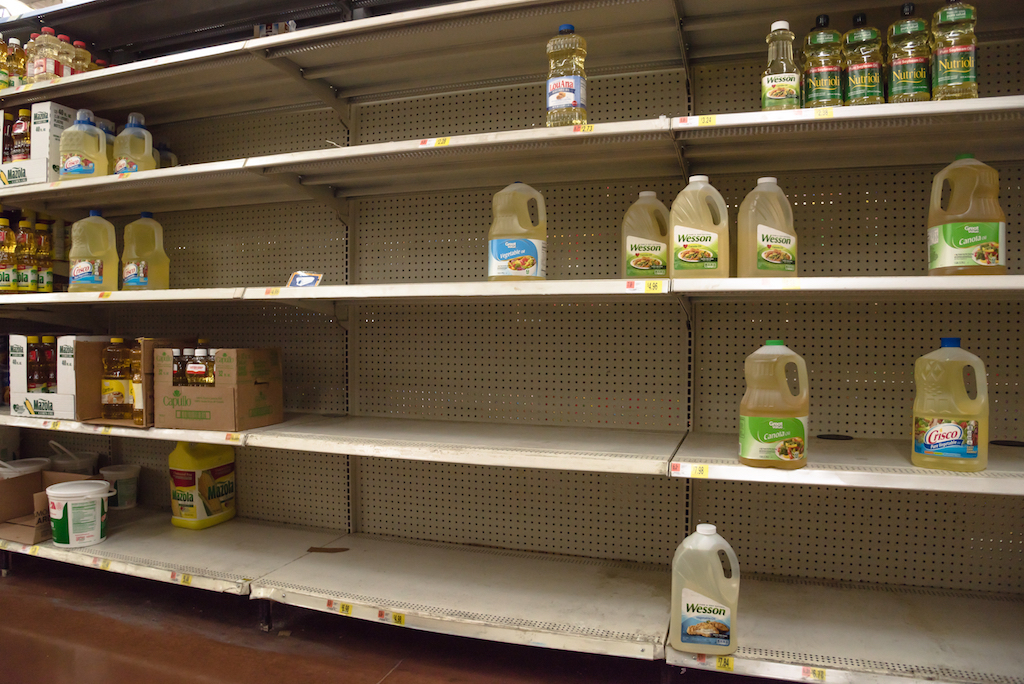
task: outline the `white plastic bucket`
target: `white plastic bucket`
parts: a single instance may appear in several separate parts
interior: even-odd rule
[[[109,508],[113,510],[135,508],[137,500],[138,481],[141,469],[139,465],[115,465],[101,468],[100,473],[103,478],[110,482],[116,493],[111,499]]]
[[[30,458],[7,462],[3,462],[0,466],[0,479],[8,479],[31,473],[47,470],[51,467],[51,460],[48,458]]]
[[[91,476],[95,474],[99,455],[95,452],[82,452],[74,453],[55,441],[48,442],[55,453],[50,457],[53,471]]]
[[[57,483],[45,489],[49,500],[49,509],[54,546],[61,547],[82,547],[96,544],[106,540],[107,516],[107,497],[115,494],[107,481],[87,480]]]

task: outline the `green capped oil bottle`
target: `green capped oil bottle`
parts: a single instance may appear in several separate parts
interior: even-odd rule
[[[837,31],[829,28],[829,15],[824,14],[817,16],[815,28],[806,36],[803,47],[803,76],[804,108],[839,106],[843,104],[842,83],[843,60],[842,53],[842,35]]]
[[[929,74],[931,53],[930,32],[927,23],[924,19],[914,17],[915,7],[913,3],[904,3],[901,8],[901,18],[889,27],[887,42],[888,46],[888,102],[893,103],[920,101],[927,101],[931,99]]]
[[[845,101],[846,105],[884,104],[882,75],[883,59],[881,38],[878,29],[868,26],[865,13],[858,13],[853,18],[854,28],[844,35],[843,44],[844,63],[846,78]]]
[[[978,98],[976,54],[977,39],[974,31],[977,15],[974,6],[954,0],[947,0],[946,5],[938,10],[933,16],[932,99],[938,100]]]
[[[794,35],[789,29],[789,23],[785,21],[776,21],[771,26],[771,30],[766,39],[768,46],[768,64],[762,75],[762,85],[761,90],[763,110],[780,110],[797,109],[801,106],[800,83],[800,70],[794,59],[793,46]]]

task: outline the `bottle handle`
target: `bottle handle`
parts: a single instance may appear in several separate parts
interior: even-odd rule
[[[719,193],[709,185],[699,189],[698,199],[699,205],[702,211],[707,211],[709,220],[708,223],[720,228],[728,226],[728,211],[723,199]],[[711,208],[712,204],[719,215],[717,221],[715,221]]]
[[[721,563],[718,563],[717,568],[722,574],[723,578],[737,586],[739,581],[740,569],[737,556],[731,546],[723,539],[718,545],[718,549],[724,552],[729,562],[731,577],[725,577],[725,573],[721,566]],[[733,595],[732,599],[735,601],[737,597]]]
[[[962,383],[957,385],[957,391],[963,393],[961,399],[963,403],[969,411],[974,412],[980,409],[981,401],[981,397],[987,395],[987,381],[986,372],[983,364],[978,361],[973,360],[969,360],[961,367],[961,377],[964,366],[969,366],[974,369],[977,389],[977,396],[972,400],[967,393],[966,388]]]
[[[795,406],[799,405],[808,400],[809,394],[808,374],[807,372],[806,363],[802,357],[795,356],[786,356],[779,358],[776,364],[776,376],[783,379],[783,397],[786,402]],[[797,377],[800,391],[797,395],[793,395],[789,388],[788,380],[786,380],[786,366],[790,363],[795,363],[797,370]]]
[[[939,208],[943,213],[949,209],[941,206],[941,200],[943,187],[943,183],[947,180],[948,174],[947,169],[944,169],[935,175],[933,182],[930,206]],[[951,184],[951,196],[952,194],[952,181]]]
[[[100,127],[95,127],[98,132],[97,137],[99,141],[99,149],[98,151],[101,156],[106,156],[106,134],[104,130],[99,128]],[[114,169],[108,169],[108,173],[112,173]]]
[[[546,224],[546,213],[543,196],[539,191],[531,187],[527,186],[528,190],[527,194],[537,202],[538,214],[538,222],[532,226],[536,228],[540,226]]]
[[[663,203],[659,203],[652,214],[659,229],[660,235],[663,237],[668,237],[669,233],[670,213]]]

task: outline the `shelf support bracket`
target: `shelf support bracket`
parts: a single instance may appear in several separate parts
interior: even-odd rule
[[[282,57],[272,57],[269,50],[260,50],[253,53],[262,60],[278,69],[297,82],[301,83],[310,93],[333,109],[346,129],[351,130],[351,114],[349,102],[344,98],[339,98],[337,89],[322,80],[305,78],[303,69],[292,61]]]
[[[280,173],[268,173],[266,169],[261,169],[256,172],[262,173],[267,178],[287,186],[305,195],[311,199],[328,205],[334,210],[338,218],[347,228],[351,226],[350,211],[350,205],[347,199],[337,197],[333,186],[323,186],[309,185],[302,182],[303,177],[296,174]]]

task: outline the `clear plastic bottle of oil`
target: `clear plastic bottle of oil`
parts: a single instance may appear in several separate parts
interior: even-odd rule
[[[52,243],[50,228],[46,223],[36,223],[33,238],[35,242],[35,253],[37,277],[37,292],[44,293],[53,293],[53,276]]]
[[[542,280],[546,278],[546,261],[547,239],[546,213],[543,197],[540,192],[521,182],[516,182],[495,194],[493,200],[493,221],[488,237],[488,281],[513,280]],[[529,203],[532,199],[537,203],[538,223],[533,225],[529,210]]]
[[[124,342],[124,338],[114,337],[103,351],[102,357],[103,373],[101,385],[101,418],[108,420],[131,420],[134,408],[131,397],[131,376],[130,349]]]
[[[169,289],[169,259],[163,248],[162,226],[152,218],[152,212],[142,212],[140,218],[126,225],[124,231],[124,247],[122,255],[122,290]]]
[[[549,72],[547,82],[547,108],[546,123],[547,127],[587,124],[587,78],[584,67],[587,50],[586,40],[577,34],[573,25],[565,24],[559,26],[558,34],[547,42],[547,53],[549,64]]]
[[[19,87],[27,83],[27,57],[18,39],[14,38],[9,40],[8,50],[7,67],[10,87]]]
[[[974,6],[955,0],[946,0],[946,5],[935,12],[932,24],[933,41],[932,76],[932,99],[937,100],[978,98],[976,51],[977,39],[974,28],[977,18]]]
[[[768,45],[768,63],[761,80],[761,97],[763,110],[779,110],[798,109],[801,105],[800,83],[801,79],[800,70],[794,58],[793,45],[794,35],[789,29],[789,23],[785,21],[776,21],[771,26],[770,34],[765,38]]]
[[[146,402],[146,396],[144,386],[144,380],[142,370],[142,351],[140,346],[137,342],[131,349],[130,354],[131,384],[131,392],[133,408],[132,417],[134,424],[141,426],[145,424]]]
[[[941,348],[919,358],[915,365],[916,394],[913,411],[912,462],[921,467],[968,472],[982,471],[987,467],[989,428],[989,412],[986,371],[982,359],[960,348],[960,338],[941,338]],[[977,394],[971,398],[965,385],[964,372],[968,366],[973,370]]]
[[[16,232],[10,227],[9,219],[0,218],[0,294],[16,294],[18,290],[17,284],[18,274],[18,267],[16,255],[17,245]]]
[[[975,159],[969,154],[963,154],[934,177],[928,220],[929,275],[1006,275],[1006,216],[999,202],[999,175],[997,170]],[[949,182],[950,192],[947,207],[941,205],[944,182]]]
[[[90,210],[90,216],[74,223],[72,227],[72,246],[69,254],[70,268],[69,292],[106,291],[114,291],[118,290],[119,262],[116,246],[116,238],[114,225],[102,218],[100,210]]]
[[[44,82],[59,78],[59,48],[60,42],[57,38],[54,29],[44,26],[35,41],[33,82]]]
[[[670,217],[671,235],[670,277],[677,278],[714,277],[729,278],[732,261],[727,207],[720,193],[711,185],[707,176],[695,175],[689,178],[688,184],[677,196],[673,203]]]
[[[717,655],[726,655],[734,652],[738,649],[737,632],[740,570],[736,554],[726,540],[718,534],[714,524],[698,524],[696,532],[685,538],[675,552],[672,566],[671,615],[669,643],[677,651]],[[729,560],[729,572],[725,573],[720,554]]]
[[[843,63],[842,50],[842,36],[838,31],[829,28],[829,15],[823,14],[816,17],[816,26],[805,38],[803,49],[804,107],[810,108],[839,106],[843,105],[842,82]]]
[[[798,245],[790,203],[774,177],[763,177],[758,179],[758,184],[744,199],[739,208],[737,238],[737,276],[742,277],[785,277],[798,275]]]
[[[883,67],[882,41],[878,29],[868,26],[865,13],[860,13],[853,16],[854,27],[844,35],[843,48],[846,83],[846,105],[884,104],[882,71]]]
[[[36,292],[38,287],[38,265],[36,259],[36,249],[33,225],[30,220],[19,221],[19,227],[17,235],[16,258],[18,269],[18,293],[29,293]]]
[[[913,3],[904,3],[901,8],[901,19],[890,25],[888,33],[888,102],[895,103],[931,100],[930,81],[931,38],[927,21],[914,17],[915,7]]]
[[[93,112],[86,109],[79,109],[77,114],[75,123],[64,130],[60,137],[60,149],[61,159],[60,176],[61,180],[68,180],[90,178],[106,175],[110,173],[106,148],[107,139],[105,133],[95,125]]]
[[[786,347],[783,340],[766,340],[766,344],[747,357],[745,364],[746,390],[740,405],[740,423],[739,454],[741,463],[756,467],[771,467],[783,469],[796,469],[806,465],[809,407],[809,391],[806,364],[798,354]],[[787,368],[791,363],[795,366],[799,390],[794,394],[787,380]]]
[[[629,207],[624,217],[621,229],[622,258],[620,268],[620,278],[663,278],[668,275],[669,253],[669,211],[653,191],[641,191],[637,201]]]
[[[114,149],[114,164],[113,173],[118,174],[152,170],[158,167],[157,160],[159,156],[154,157],[151,133],[145,127],[145,120],[143,114],[136,112],[131,112],[124,130],[115,138]]]

